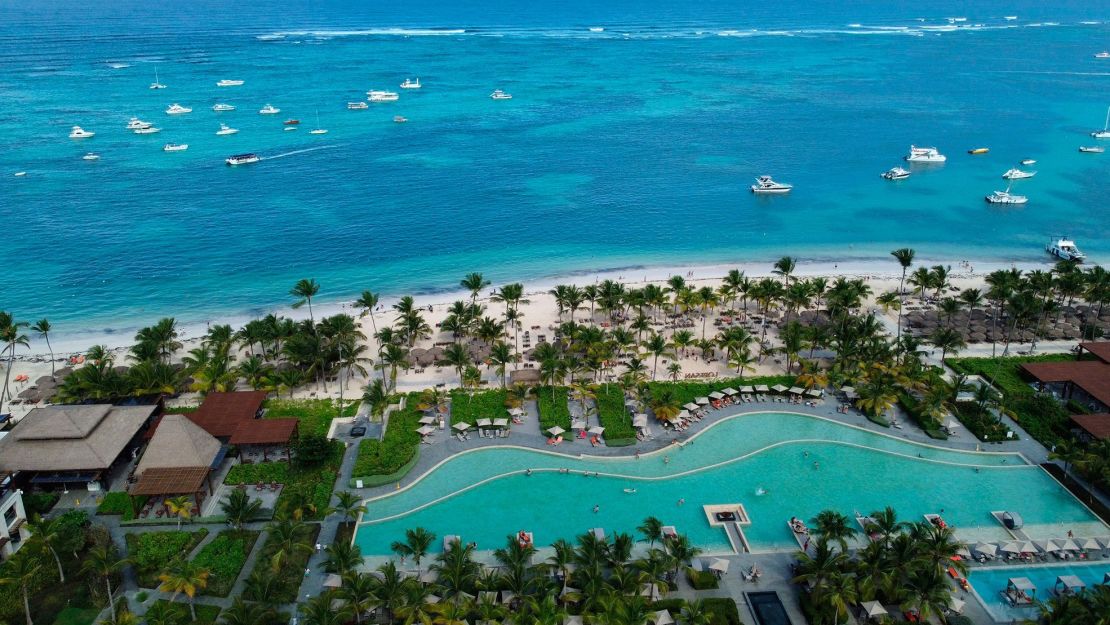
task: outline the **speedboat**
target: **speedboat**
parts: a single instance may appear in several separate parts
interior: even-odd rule
[[[166,143],[163,148],[163,151],[168,152],[186,151],[190,147],[186,144]]]
[[[235,155],[225,158],[225,162],[230,166],[234,166],[255,163],[261,160],[259,156],[253,153],[247,153],[243,154]]]
[[[288,126],[295,126],[299,124],[300,123],[298,119],[288,119],[283,122],[283,125]]]
[[[396,123],[404,123],[408,121],[407,118],[406,118],[402,116],[398,115],[393,117],[393,121]]]
[[[1110,108],[1108,106],[1106,118],[1104,122],[1104,128],[1090,133],[1092,137],[1099,139],[1110,139]]]
[[[397,101],[399,98],[399,94],[395,92],[372,90],[367,92],[369,102],[388,102]]]
[[[310,131],[309,130],[309,134],[316,135],[320,135],[327,134],[329,130],[325,129],[322,129],[318,128]]]
[[[1065,237],[1061,237],[1053,240],[1048,243],[1045,248],[1048,253],[1063,260],[1082,262],[1086,257],[1084,253],[1080,251],[1073,241]]]
[[[235,106],[229,104],[223,103],[216,103],[212,108],[213,111],[220,112],[232,111],[235,110]]]
[[[1094,57],[1100,59],[1110,59],[1110,51],[1104,51],[1095,54]]]
[[[769,176],[763,175],[758,177],[756,183],[750,187],[752,193],[771,194],[782,194],[790,192],[792,188],[792,184],[780,183],[776,182]]]
[[[133,129],[133,134],[154,134],[160,132],[160,128],[155,127],[151,125],[147,124],[147,125]]]
[[[184,114],[192,112],[192,109],[187,107],[182,106],[176,103],[175,103],[166,109],[166,114],[173,115]]]
[[[918,147],[911,145],[910,152],[904,159],[908,162],[915,163],[942,163],[946,161],[946,157],[940,153],[936,148],[930,147]]]
[[[1021,165],[1026,166],[1030,166],[1036,164],[1036,160],[1032,159],[1024,159],[1021,161]]]
[[[69,134],[69,138],[74,139],[90,138],[94,136],[95,132],[85,130],[79,126],[73,126]]]
[[[420,89],[422,86],[418,77],[415,81],[411,79],[406,78],[404,82],[400,84],[400,88],[405,89]]]
[[[267,104],[259,110],[259,114],[265,115],[269,115],[276,114],[280,113],[280,109],[276,108],[269,104]]]
[[[989,148],[981,147],[979,148],[968,149],[968,153],[972,155],[977,155],[989,153]]]
[[[1079,149],[1080,152],[1089,153],[1103,153],[1105,150],[1105,148],[1098,146],[1080,146]]]
[[[1002,178],[1012,180],[1031,178],[1035,176],[1036,172],[1034,171],[1025,171],[1015,168],[1011,168],[1002,175]]]
[[[215,134],[218,136],[222,136],[235,134],[239,132],[238,129],[232,128],[225,124],[221,123],[220,128]]]
[[[240,86],[244,84],[244,80],[236,80],[224,79],[217,82],[216,85],[218,87],[223,87]]]
[[[900,180],[908,178],[911,174],[909,171],[900,167],[895,167],[881,174],[881,177],[887,180]]]
[[[363,110],[368,108],[367,102],[359,101],[357,102],[347,102],[347,110]]]
[[[153,125],[151,123],[143,121],[136,117],[132,117],[128,123],[126,128],[130,130],[135,130],[140,129],[149,128]]]
[[[83,160],[90,161],[99,160],[100,157],[97,153],[90,152],[82,157]]]
[[[507,100],[512,99],[512,94],[507,93],[500,89],[496,89],[490,94],[491,99],[498,100]]]
[[[988,203],[997,204],[1005,204],[1020,205],[1028,203],[1028,197],[1009,193],[1009,186],[1006,191],[995,191],[984,198]]]

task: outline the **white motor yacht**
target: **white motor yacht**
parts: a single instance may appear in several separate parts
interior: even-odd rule
[[[79,126],[73,126],[69,134],[69,138],[73,139],[77,139],[90,138],[94,136],[95,132],[85,130]]]
[[[232,105],[224,103],[216,103],[212,108],[213,111],[220,112],[234,111],[236,107]]]
[[[193,109],[186,107],[182,106],[177,103],[174,103],[165,110],[166,114],[173,115],[191,113]]]
[[[99,160],[100,157],[97,153],[90,152],[82,157],[83,160],[90,161]]]
[[[512,99],[512,94],[507,93],[500,89],[496,89],[490,94],[491,99],[498,100],[508,100]]]
[[[1092,137],[1099,139],[1110,139],[1110,107],[1108,107],[1105,121],[1104,122],[1104,128],[1090,133]]]
[[[420,89],[422,86],[419,78],[414,80],[407,78],[404,82],[400,84],[400,88],[405,89]]]
[[[1104,51],[1095,54],[1094,57],[1100,59],[1110,59],[1110,51]]]
[[[912,174],[909,171],[900,167],[895,167],[881,174],[881,177],[887,180],[902,180],[907,178]]]
[[[216,85],[219,87],[225,87],[240,86],[244,84],[244,80],[238,80],[224,79],[217,82]]]
[[[160,132],[160,128],[155,127],[151,125],[147,124],[147,125],[133,129],[133,134],[154,134]]]
[[[128,123],[126,127],[129,130],[135,130],[140,129],[149,128],[153,125],[151,123],[143,121],[136,117],[132,117]]]
[[[232,128],[225,124],[221,123],[219,130],[214,133],[218,136],[232,135],[238,133],[238,129]]]
[[[190,147],[186,144],[166,143],[163,148],[163,151],[168,152],[186,151]]]
[[[225,159],[225,161],[228,165],[233,166],[255,163],[261,160],[259,156],[253,153],[246,153],[244,154],[234,155]]]
[[[1024,159],[1021,161],[1021,165],[1026,166],[1030,166],[1036,164],[1036,160],[1032,159]]]
[[[1034,171],[1025,171],[1015,168],[1011,168],[1002,175],[1002,178],[1012,180],[1025,179],[1034,177],[1037,173]]]
[[[399,94],[395,92],[387,91],[372,90],[367,92],[369,102],[375,102],[379,103],[384,102],[391,102],[399,100]]]
[[[1065,237],[1061,237],[1050,241],[1045,248],[1048,253],[1063,260],[1069,261],[1082,262],[1086,257],[1084,253],[1080,251],[1073,241]]]
[[[907,162],[916,163],[942,163],[946,161],[946,156],[940,154],[936,148],[932,147],[918,147],[911,145],[909,154],[904,158]]]
[[[259,114],[266,115],[271,115],[280,113],[280,109],[276,108],[269,104],[267,104],[259,110]]]
[[[1098,146],[1080,146],[1078,151],[1085,153],[1101,153],[1105,152],[1105,148]]]
[[[783,194],[792,191],[792,184],[781,183],[775,182],[770,176],[762,175],[757,178],[756,183],[750,187],[751,192],[765,194]]]
[[[1010,184],[1005,191],[995,191],[985,197],[986,202],[994,204],[1004,204],[1021,205],[1029,202],[1027,197],[1010,193]]]
[[[368,108],[367,102],[359,101],[357,102],[347,102],[347,110],[363,110]]]

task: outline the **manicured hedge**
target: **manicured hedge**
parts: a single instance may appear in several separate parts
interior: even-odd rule
[[[689,566],[686,570],[686,578],[689,584],[696,590],[708,590],[718,588],[718,580],[715,574],[709,571],[700,571]]]
[[[315,433],[322,435],[326,435],[329,429],[331,421],[339,416],[338,402],[331,399],[270,399],[265,402],[266,418],[287,418],[291,417],[300,419],[299,434]],[[342,417],[349,417],[353,416],[357,413],[359,402],[356,398],[344,402]]]
[[[545,433],[549,428],[557,426],[569,431],[571,423],[570,413],[568,404],[569,394],[567,387],[540,386],[535,389],[538,407],[540,430]]]
[[[650,392],[654,394],[665,389],[670,389],[680,405],[694,401],[695,398],[707,396],[714,391],[718,391],[731,387],[738,390],[742,386],[749,385],[753,386],[763,384],[770,386],[781,384],[789,387],[793,385],[796,378],[791,375],[735,378],[707,381],[691,381],[669,382],[663,381],[649,382],[647,386]]]
[[[106,515],[120,515],[122,521],[127,521],[134,520],[135,516],[134,511],[136,507],[140,509],[147,503],[148,496],[136,496],[136,501],[132,502],[132,498],[127,492],[109,492],[104,495],[97,508],[97,514]]]
[[[716,597],[718,598],[703,598],[702,604],[709,616],[709,621],[710,625],[741,625],[741,622],[736,602],[729,598]]]
[[[477,420],[481,418],[508,418],[508,412],[505,405],[507,398],[507,391],[499,389],[471,393],[461,390],[451,391],[451,424],[464,422],[474,426]]]
[[[250,464],[239,464],[232,467],[225,478],[224,483],[231,485],[247,484],[252,485],[261,482],[268,485],[274,482],[284,484],[289,482],[290,467],[288,462],[262,462]]]
[[[418,453],[420,436],[416,431],[420,426],[419,420],[423,413],[416,408],[420,401],[420,393],[409,394],[405,409],[390,413],[388,424],[381,441],[373,439],[365,439],[361,441],[353,472],[353,477],[393,474],[410,462]]]
[[[945,440],[949,437],[941,428],[941,424],[935,419],[922,413],[920,409],[920,401],[908,393],[904,392],[899,392],[898,402],[908,416],[931,438],[941,440]]]
[[[140,587],[155,588],[159,585],[158,575],[164,571],[171,562],[190,553],[208,533],[208,529],[202,528],[194,532],[178,531],[130,533],[125,536],[129,556],[138,573]]]
[[[226,597],[230,593],[243,566],[260,533],[252,530],[225,530],[201,549],[192,562],[209,570],[211,574],[207,587],[202,594]]]
[[[955,406],[955,413],[960,422],[980,441],[995,442],[1006,440],[1007,433],[1011,431],[1009,427],[999,421],[993,413],[975,403],[969,402],[958,402]],[[1018,438],[1015,432],[1013,438]]]
[[[598,417],[601,424],[605,428],[604,437],[605,441],[622,442],[628,440],[635,441],[636,432],[629,414],[624,404],[624,390],[617,384],[604,384],[595,387],[596,403],[598,410]]]

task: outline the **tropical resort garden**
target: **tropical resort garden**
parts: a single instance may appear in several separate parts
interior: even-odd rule
[[[363,292],[351,314],[316,315],[322,288],[313,280],[300,280],[289,293],[300,319],[271,313],[238,327],[214,324],[200,337],[186,339],[172,317],[138,331],[129,350],[93,346],[31,383],[13,380],[17,353],[28,349],[29,333],[49,340],[48,320],[31,325],[0,312],[0,355],[6,363],[0,414],[14,402],[27,416],[6,426],[0,450],[81,440],[111,456],[94,465],[39,462],[33,453],[0,455],[6,485],[18,483],[27,521],[14,535],[27,538],[0,566],[0,623],[195,623],[328,625],[355,622],[458,625],[510,621],[516,625],[736,625],[761,619],[752,591],[764,568],[763,590],[777,592],[788,614],[815,624],[913,619],[971,623],[952,600],[977,564],[957,531],[938,523],[900,520],[892,507],[850,517],[841,509],[814,515],[794,550],[744,552],[722,559],[651,515],[633,531],[593,531],[539,545],[509,534],[502,545],[475,545],[413,525],[390,540],[390,553],[362,553],[357,536],[361,515],[447,458],[482,446],[513,445],[566,454],[634,457],[686,444],[723,414],[789,410],[929,445],[965,451],[1040,448],[1047,470],[1104,524],[1110,517],[1110,407],[1097,371],[1109,362],[1099,340],[1110,328],[1110,279],[1102,268],[1061,263],[1049,270],[992,272],[982,280],[958,276],[945,266],[917,267],[912,249],[893,251],[895,279],[800,277],[796,259],[782,257],[767,276],[750,277],[737,270],[714,282],[681,277],[635,286],[611,280],[529,294],[521,283],[493,287],[480,273],[464,276],[461,299],[442,307]],[[1023,618],[1048,623],[1107,623],[1110,587],[1094,584],[1077,593],[1043,594]],[[144,453],[180,441],[199,451],[186,464],[153,466]],[[220,411],[251,390],[260,394],[237,421]],[[35,420],[64,419],[76,432],[31,433]],[[92,440],[110,426],[119,444]],[[469,519],[457,517],[458,534],[466,536]]]

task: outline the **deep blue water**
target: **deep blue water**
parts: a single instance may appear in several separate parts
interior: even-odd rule
[[[315,277],[324,287],[320,298],[337,300],[367,288],[392,294],[451,288],[465,272],[477,270],[498,282],[617,267],[751,261],[793,254],[804,259],[882,257],[891,247],[914,246],[922,255],[985,259],[1037,259],[1049,235],[1071,233],[1098,261],[1110,258],[1106,184],[1110,155],[1079,154],[1110,106],[1110,62],[1092,55],[1110,47],[1110,4],[1103,2],[847,2],[532,2],[306,2],[83,3],[0,0],[0,275],[0,306],[28,319],[49,316],[61,332],[135,326],[171,314],[186,321],[263,311],[288,301],[287,290],[300,277]],[[997,209],[982,197],[1005,186],[999,175],[1024,157],[1037,158],[1037,177],[1014,188],[1031,199],[1023,208]],[[950,161],[898,183],[884,182],[877,174],[899,163],[910,143],[937,145]],[[347,111],[344,104],[418,75],[426,87],[364,111]],[[763,172],[797,185],[789,197],[753,198],[747,186]],[[222,158],[246,150],[269,156],[309,150],[233,170]],[[155,122],[163,132],[141,137],[123,129],[131,115]],[[66,138],[74,123],[98,134],[87,141]],[[162,112],[175,101],[195,110],[174,118]],[[220,120],[242,131],[231,138],[214,136]],[[185,153],[162,153],[165,142],[190,143]],[[303,121],[297,133],[280,130],[287,116]],[[244,79],[242,88],[215,88],[221,78]],[[513,93],[511,102],[488,99],[494,87]],[[238,106],[231,114],[210,111],[219,100]],[[283,110],[276,117],[256,114],[268,102]],[[309,136],[317,114],[328,135]],[[990,155],[971,157],[967,148],[990,146]],[[168,89],[149,91],[156,70]],[[98,162],[80,160],[88,150],[102,155]]]

